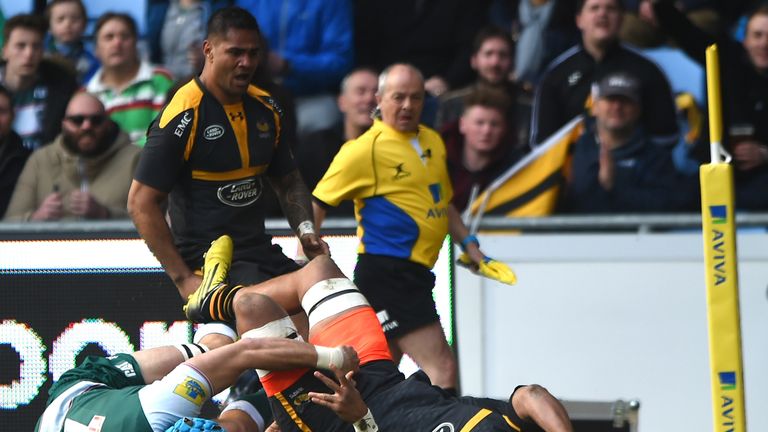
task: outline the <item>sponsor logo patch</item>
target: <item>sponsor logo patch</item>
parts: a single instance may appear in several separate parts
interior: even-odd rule
[[[174,393],[188,400],[198,406],[201,406],[207,397],[202,383],[194,378],[186,377],[182,383],[176,386]]]
[[[710,206],[710,214],[713,224],[723,224],[727,223],[727,206],[723,205],[718,205],[714,206]]]
[[[259,199],[263,189],[260,176],[255,178],[228,184],[219,188],[217,194],[220,201],[227,205],[235,207],[244,207],[253,203]]]
[[[736,390],[736,373],[733,371],[727,371],[725,372],[719,372],[718,375],[721,389],[725,391],[732,390]]]
[[[175,134],[178,138],[182,136],[186,128],[192,119],[192,117],[189,111],[187,111],[179,122],[174,131],[174,136]]]
[[[223,126],[216,124],[207,127],[204,131],[203,135],[205,139],[210,141],[215,140],[219,138],[224,135],[225,131]]]
[[[404,163],[400,163],[394,167],[395,171],[393,178],[396,180],[402,179],[411,176],[411,173],[409,172],[404,169]]]
[[[437,426],[432,432],[453,432],[454,430],[454,426],[450,423],[448,421]]]

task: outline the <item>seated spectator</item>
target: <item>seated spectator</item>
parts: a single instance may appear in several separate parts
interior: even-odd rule
[[[142,146],[146,140],[145,134],[148,127],[165,103],[166,95],[173,84],[171,76],[163,69],[155,67],[139,58],[137,47],[137,28],[134,20],[129,14],[108,12],[100,17],[95,26],[96,54],[102,65],[86,86],[87,91],[97,96],[105,106],[108,114],[130,138],[133,143]]]
[[[515,146],[519,143],[527,143],[527,131],[530,118],[530,105],[524,100],[529,100],[525,93],[515,82],[511,81],[513,62],[514,43],[508,33],[501,29],[491,27],[483,29],[476,35],[473,46],[473,51],[470,61],[471,68],[476,72],[477,77],[475,82],[463,88],[445,93],[441,98],[435,122],[435,129],[441,130],[451,123],[455,122],[464,112],[464,102],[467,96],[478,91],[497,91],[506,95],[509,102],[505,117],[507,128],[507,134],[504,138],[511,146]],[[479,88],[487,86],[485,90]]]
[[[720,58],[724,131],[723,140],[727,150],[733,155],[735,168],[736,208],[744,210],[768,210],[768,112],[768,5],[763,5],[755,9],[749,14],[744,42],[740,44],[729,38],[716,38],[698,28],[676,8],[673,2],[661,0],[653,2],[654,18],[661,28],[675,40],[688,55],[702,65],[706,64],[705,50],[711,43],[717,43]],[[699,159],[703,162],[709,162],[709,146],[701,146]]]
[[[341,146],[346,142],[357,138],[373,124],[372,114],[376,106],[376,94],[378,83],[378,75],[370,68],[360,68],[352,71],[343,79],[337,101],[338,107],[343,116],[343,122],[329,128],[311,133],[299,142],[294,155],[302,175],[311,191],[322,177]]]
[[[351,0],[330,0],[318,1],[296,0],[236,0],[236,4],[252,13],[256,17],[269,49],[269,56],[266,65],[274,77],[281,79],[283,84],[294,93],[297,113],[297,130],[299,139],[313,131],[327,128],[341,120],[334,99],[334,94],[343,76],[353,67],[352,7]]]
[[[66,115],[62,123],[62,132],[53,143],[34,153],[27,162],[17,184],[6,214],[6,220],[50,221],[74,219],[106,219],[127,218],[127,199],[133,172],[139,158],[140,149],[130,143],[128,136],[123,132],[107,117],[103,104],[94,96],[87,93],[76,93],[67,106]]]
[[[172,0],[169,5],[160,32],[160,62],[177,79],[184,79],[198,74],[202,69],[204,60],[202,48],[202,42],[206,33],[208,19],[211,13],[211,5],[209,1],[199,0]]]
[[[53,0],[47,5],[46,16],[48,20],[50,33],[46,43],[46,53],[50,58],[59,60],[75,74],[79,83],[86,83],[99,68],[99,63],[95,56],[86,48],[83,39],[87,18],[86,8],[81,0]]]
[[[30,153],[22,144],[21,138],[13,131],[12,126],[14,114],[13,109],[12,96],[8,90],[4,87],[0,86],[0,215],[4,215],[19,176]]]
[[[43,58],[43,44],[46,31],[46,24],[43,18],[35,15],[22,14],[14,16],[7,21],[4,28],[3,62],[0,66],[0,83],[12,92],[15,112],[13,129],[21,136],[25,148],[35,150],[54,139],[59,132],[67,101],[78,87],[74,76],[61,66]]]
[[[570,177],[567,181],[559,207],[561,212],[574,213],[668,212],[682,210],[688,186],[678,178],[668,149],[653,144],[641,123],[642,113],[642,91],[640,81],[628,73],[618,72],[606,76],[599,82],[593,110],[595,116],[586,120],[585,131],[574,145]]]
[[[482,89],[468,95],[464,104],[464,112],[458,121],[451,123],[441,133],[446,146],[448,169],[454,192],[452,203],[461,212],[468,206],[472,188],[476,186],[480,193],[510,166],[520,156],[511,154],[510,144],[504,138],[506,131],[506,114],[508,110],[509,101],[504,94]]]
[[[582,34],[582,42],[568,50],[550,64],[539,83],[534,100],[529,143],[534,146],[540,143],[576,116],[583,113],[587,107],[591,106],[590,92],[593,85],[607,75],[617,71],[630,70],[640,79],[642,112],[641,123],[656,143],[671,146],[677,142],[678,128],[676,121],[674,100],[667,79],[657,66],[638,53],[620,44],[619,33],[622,22],[623,5],[622,0],[580,0],[577,5],[576,23]]]

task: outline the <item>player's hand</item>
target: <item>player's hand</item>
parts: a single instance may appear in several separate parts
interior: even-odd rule
[[[346,422],[353,423],[364,417],[368,413],[368,408],[359,392],[356,388],[356,384],[353,378],[354,372],[348,372],[345,374],[336,368],[331,368],[337,378],[338,383],[329,378],[318,371],[314,372],[315,377],[325,384],[334,393],[333,394],[313,392],[308,393],[311,402],[330,409],[335,412],[337,416]]]
[[[330,255],[329,245],[317,234],[304,234],[299,238],[303,252],[308,259],[311,260],[320,255]]]
[[[276,422],[273,421],[265,430],[264,432],[280,432],[280,429]]]
[[[40,206],[31,216],[30,220],[40,221],[57,220],[62,217],[63,207],[61,194],[57,192],[53,192],[44,199]]]
[[[353,347],[349,346],[340,346],[342,351],[344,359],[343,363],[339,371],[343,374],[350,372],[355,372],[359,370],[359,359],[358,355],[356,351]]]
[[[475,273],[494,280],[507,284],[512,285],[516,284],[517,280],[516,276],[510,267],[503,263],[488,257],[484,257],[481,261],[476,262],[471,259],[467,253],[462,253],[459,258],[457,263],[469,269]]]

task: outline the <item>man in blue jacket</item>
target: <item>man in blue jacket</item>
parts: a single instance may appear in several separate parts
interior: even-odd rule
[[[581,213],[669,212],[682,210],[685,204],[686,191],[690,185],[677,176],[669,150],[653,143],[640,123],[642,113],[640,81],[626,72],[617,72],[608,75],[599,82],[595,93],[594,117],[586,120],[585,131],[574,146],[571,170],[559,208],[564,212]]]

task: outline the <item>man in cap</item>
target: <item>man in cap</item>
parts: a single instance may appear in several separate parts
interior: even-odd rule
[[[594,117],[586,119],[585,131],[574,146],[571,175],[568,179],[560,206],[562,211],[576,213],[660,212],[682,210],[685,193],[677,176],[669,150],[653,144],[640,121],[643,111],[641,100],[642,89],[639,79],[623,71],[606,75],[593,89]]]

